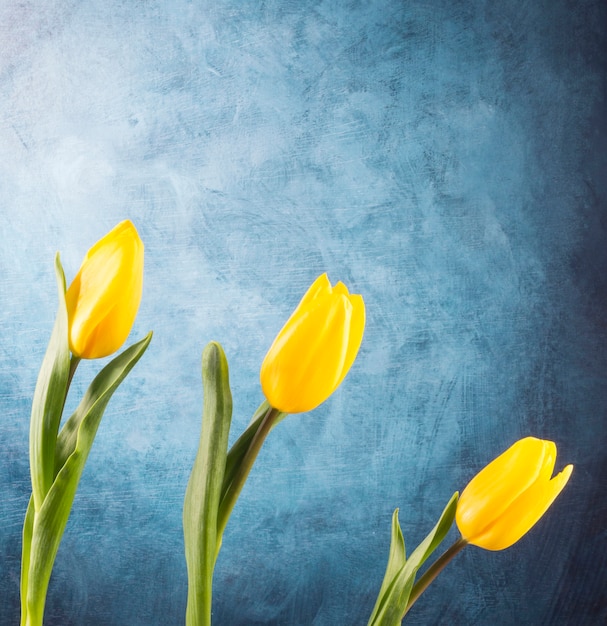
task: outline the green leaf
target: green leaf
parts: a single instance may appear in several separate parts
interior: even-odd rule
[[[232,413],[232,399],[229,384],[228,362],[219,343],[211,342],[204,348],[202,362],[202,374],[204,398],[201,433],[198,451],[188,483],[184,502],[183,517],[185,552],[188,576],[188,597],[186,613],[186,625],[191,626],[211,625],[212,581],[218,542],[217,518],[222,489],[227,453],[228,439]]]
[[[57,469],[54,481],[40,509],[34,513],[27,579],[27,624],[33,626],[42,624],[46,593],[54,561],[68,518],[81,475],[104,411],[113,393],[144,353],[152,337],[150,332],[146,338],[130,347],[108,364],[94,379],[78,407],[63,428],[57,440]]]
[[[378,600],[379,608],[373,620],[369,622],[369,626],[397,626],[401,624],[415,580],[416,575],[418,570],[443,540],[451,527],[455,516],[458,498],[458,493],[455,493],[445,508],[438,522],[432,530],[414,551],[393,578],[389,584],[382,597]]]
[[[39,511],[53,482],[54,476],[55,445],[68,385],[70,354],[68,342],[68,323],[65,296],[66,287],[64,273],[61,265],[59,253],[54,260],[59,302],[55,323],[43,362],[38,377],[33,400],[30,424],[30,467],[35,510]]]
[[[86,417],[89,421],[88,428],[93,430],[92,437],[94,437],[104,411],[112,395],[144,353],[152,338],[152,331],[146,337],[128,348],[103,368],[91,383],[76,410],[64,424],[57,439],[54,474],[56,476],[68,458],[76,448],[82,422]],[[95,413],[92,418],[88,416],[95,408]]]
[[[452,496],[442,513],[440,519],[432,530],[410,556],[404,568],[416,572],[427,559],[436,549],[443,540],[452,526],[455,516],[459,495],[457,491]]]
[[[33,532],[34,518],[35,513],[33,495],[31,495],[29,500],[24,521],[22,536],[22,549],[21,572],[20,588],[21,602],[21,626],[26,626],[27,608],[27,595],[28,583],[30,560],[31,544]]]
[[[377,600],[370,618],[368,624],[372,624],[385,601],[386,592],[394,579],[406,562],[406,555],[404,539],[398,519],[398,514],[399,510],[398,508],[393,512],[392,521],[391,542],[387,567]]]

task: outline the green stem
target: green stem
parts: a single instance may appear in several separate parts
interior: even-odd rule
[[[82,358],[77,357],[72,354],[70,360],[69,370],[67,383],[66,390],[66,398],[72,380],[75,372]]]
[[[221,493],[223,498],[227,492],[233,480],[235,474],[241,461],[249,447],[262,421],[270,407],[269,403],[266,399],[256,410],[248,426],[229,450],[226,458],[225,469]]]
[[[282,412],[270,406],[267,411],[241,462],[234,474],[232,481],[226,490],[218,511],[217,530],[217,539],[218,537],[217,552],[221,545],[221,539],[230,515],[241,492],[252,467],[265,439],[272,428],[276,420],[282,416]]]
[[[403,617],[410,609],[421,595],[447,565],[467,544],[466,539],[460,538],[437,559],[419,579],[414,585]]]
[[[72,380],[74,376],[76,370],[82,358],[74,356],[72,353],[70,357],[68,376],[62,406],[61,415],[63,412]]]

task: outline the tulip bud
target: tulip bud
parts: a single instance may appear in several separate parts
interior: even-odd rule
[[[275,408],[286,413],[295,413],[308,411],[318,406],[332,394],[347,374],[358,352],[362,339],[365,323],[365,305],[361,295],[350,294],[346,286],[339,282],[332,288],[326,273],[312,284],[291,316],[275,339],[263,361],[260,374],[262,389],[269,403]]]
[[[76,357],[90,359],[105,357],[117,351],[125,341],[133,325],[141,299],[143,280],[144,246],[134,226],[128,219],[119,224],[95,244],[87,253],[78,273],[66,292],[69,341],[70,350]]]
[[[463,538],[469,543],[488,550],[502,550],[512,545],[531,529],[547,510],[569,480],[573,467],[569,465],[551,479],[556,459],[556,447],[553,442],[527,437],[517,442],[488,465],[472,479],[463,492],[457,505],[456,522]]]

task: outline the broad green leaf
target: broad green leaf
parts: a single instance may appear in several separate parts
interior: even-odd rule
[[[129,348],[109,363],[94,379],[77,409],[67,422],[58,438],[57,453],[60,467],[40,509],[35,512],[29,558],[29,570],[27,574],[27,626],[38,626],[42,624],[46,594],[53,565],[83,469],[104,411],[113,393],[140,358],[149,344],[152,336],[150,332],[147,337]]]
[[[65,278],[58,253],[55,259],[55,269],[59,303],[55,323],[43,362],[38,377],[33,399],[30,426],[30,467],[35,508],[36,512],[41,508],[45,497],[51,487],[54,477],[55,444],[68,386],[70,355],[68,340],[68,324],[65,297]]]
[[[185,552],[188,576],[188,597],[185,623],[189,626],[211,626],[212,581],[218,542],[217,518],[223,483],[232,410],[232,399],[229,384],[228,362],[219,343],[211,342],[205,348],[202,359],[203,401],[202,427],[198,451],[187,487],[184,503],[183,517]]]
[[[406,561],[406,555],[404,539],[398,519],[399,508],[394,511],[392,518],[391,545],[390,543],[389,558],[385,574],[378,597],[368,624],[373,624],[375,617],[380,610],[385,600],[385,595],[387,590],[398,573],[402,568]]]
[[[417,572],[421,566],[443,540],[453,523],[459,494],[456,492],[452,497],[442,513],[438,522],[432,530],[408,558],[402,567],[396,574],[379,602],[380,607],[373,622],[369,622],[369,626],[397,626],[401,624],[415,580]]]
[[[65,464],[61,471],[57,476],[40,510],[35,513],[33,527],[30,555],[30,563],[28,577],[28,587],[26,596],[27,608],[27,626],[41,626],[43,618],[46,595],[53,565],[69,514],[83,465],[81,453],[74,452]]]

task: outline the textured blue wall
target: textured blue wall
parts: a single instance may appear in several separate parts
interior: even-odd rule
[[[324,270],[366,297],[369,323],[359,358],[339,391],[319,410],[287,419],[270,436],[230,521],[216,572],[214,617],[216,625],[365,625],[379,587],[387,557],[391,511],[399,505],[407,544],[414,546],[431,527],[450,495],[514,440],[529,434],[555,440],[559,448],[558,466],[576,464],[571,482],[548,516],[518,544],[501,554],[470,548],[455,560],[410,613],[409,624],[597,624],[607,619],[606,488],[607,404],[607,195],[606,120],[607,8],[601,0],[264,1],[2,0],[0,15],[0,625],[18,624],[20,531],[30,489],[27,454],[30,401],[57,307],[52,262],[59,249],[70,280],[87,248],[119,220],[132,218],[147,246],[144,295],[133,338],[155,329],[153,344],[109,405],[81,483],[50,585],[47,625],[162,626],[184,623],[186,583],[181,524],[181,503],[198,440],[201,404],[200,353],[207,340],[222,341],[230,361],[235,407],[234,430],[240,431],[261,399],[257,370],[272,339],[310,282]],[[81,394],[99,363],[86,364],[78,370],[72,402]]]

